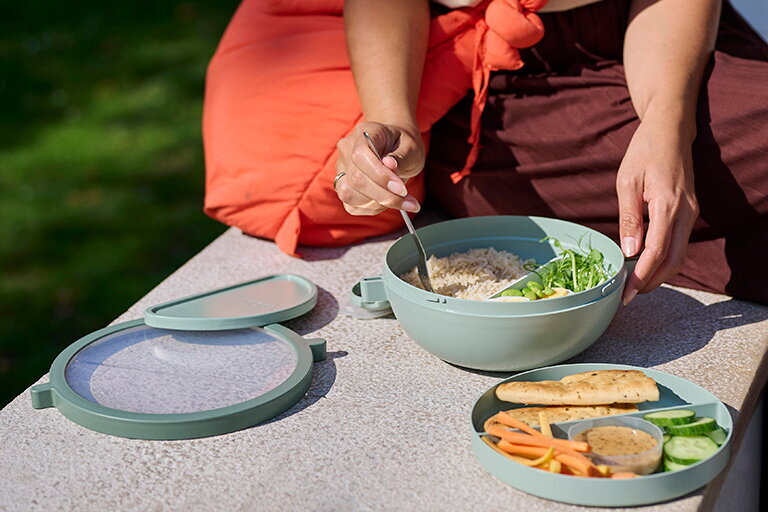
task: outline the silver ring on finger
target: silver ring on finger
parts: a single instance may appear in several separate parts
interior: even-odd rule
[[[344,171],[340,171],[335,177],[333,181],[333,186],[334,190],[337,190],[337,185],[339,181],[346,173]]]

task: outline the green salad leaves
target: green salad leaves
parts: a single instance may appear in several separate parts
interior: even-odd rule
[[[576,292],[584,291],[605,281],[610,277],[611,271],[605,267],[605,257],[600,251],[589,246],[586,249],[582,248],[582,242],[580,238],[577,250],[564,248],[562,244],[558,239],[551,237],[546,237],[539,242],[551,241],[559,252],[558,258],[549,262],[541,267],[527,268],[537,274],[545,288],[561,287]]]

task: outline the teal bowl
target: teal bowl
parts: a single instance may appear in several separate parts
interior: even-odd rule
[[[516,216],[495,216],[458,219],[437,223],[417,230],[428,254],[441,257],[475,248],[491,248],[513,252],[524,260],[533,258],[540,263],[554,258],[558,254],[552,244],[540,241],[546,237],[556,237],[567,249],[590,246],[604,253],[612,277],[589,290],[559,298],[527,302],[499,302],[477,301],[448,297],[428,292],[405,282],[399,277],[416,266],[416,250],[412,236],[406,235],[397,240],[387,252],[382,275],[362,280],[353,292],[353,301],[367,309],[381,309],[389,306],[404,329],[415,342],[429,352],[448,362],[468,368],[492,371],[517,371],[558,363],[578,354],[595,342],[608,326],[619,304],[627,274],[621,250],[611,239],[596,231],[574,223],[548,218]]]

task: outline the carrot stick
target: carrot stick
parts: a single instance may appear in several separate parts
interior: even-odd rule
[[[578,471],[574,470],[568,466],[564,464],[561,464],[561,474],[565,474],[566,475],[583,477],[586,476],[582,473]]]
[[[509,431],[497,426],[489,426],[487,433],[516,444],[524,444],[534,446],[543,446],[545,447],[552,446],[561,451],[570,453],[578,451],[585,452],[589,451],[589,446],[586,442],[567,441],[569,440],[551,438],[540,435],[534,436],[522,433]]]
[[[511,454],[531,458],[531,459],[540,457],[547,453],[547,448],[534,446],[514,444],[503,439],[496,445],[502,450]]]
[[[563,467],[567,466],[585,475],[598,477],[602,476],[592,462],[584,456],[575,452],[571,453],[563,453],[556,450],[554,459],[562,463]],[[537,446],[521,445],[512,443],[502,438],[497,445],[501,450],[511,454],[531,458],[543,456],[547,450],[546,448]]]
[[[502,440],[498,444],[493,446],[496,450],[511,458],[517,462],[530,467],[536,467],[549,462],[554,457],[555,451],[554,447],[544,448],[515,445]],[[486,443],[491,444],[491,440],[486,440]],[[535,450],[530,450],[530,448],[538,448]]]
[[[542,450],[542,455],[531,453],[527,450],[523,450],[528,457],[519,457],[507,451],[502,450],[498,445],[486,437],[480,438],[489,446],[501,454],[521,464],[528,466],[536,466],[545,460],[544,459],[547,455],[547,449]],[[534,457],[540,457],[534,461]]]
[[[532,428],[526,424],[514,418],[505,412],[500,410],[495,419],[500,423],[506,426],[518,429],[536,438],[554,442],[553,446],[560,448],[576,451],[589,452],[590,449],[587,443],[567,440],[550,438]],[[502,430],[497,427],[492,427]]]
[[[591,461],[582,455],[566,453],[560,453],[555,455],[556,460],[582,473],[587,476],[601,477],[602,475],[597,469]]]
[[[542,435],[541,433],[532,428],[526,424],[514,418],[508,414],[504,411],[501,411],[497,414],[496,419],[497,421],[509,427],[515,428],[529,434],[534,436],[538,436]]]
[[[611,479],[629,479],[638,477],[638,475],[634,473],[628,472],[618,472],[620,473],[615,473],[610,476]]]
[[[509,458],[518,463],[530,466],[534,460],[531,458],[523,457],[512,454],[499,448],[499,446],[488,438],[483,436],[482,439],[486,444],[499,453]],[[534,454],[533,457],[537,457]]]

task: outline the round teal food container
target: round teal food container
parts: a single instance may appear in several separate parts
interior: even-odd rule
[[[709,483],[726,467],[730,456],[733,431],[733,423],[727,407],[710,392],[685,379],[656,370],[625,365],[583,363],[561,365],[537,369],[518,374],[497,384],[485,392],[476,402],[472,411],[472,449],[480,464],[502,482],[530,494],[556,501],[578,505],[608,507],[628,507],[657,503],[683,496]],[[637,403],[638,411],[602,419],[641,418],[648,413],[679,409],[694,410],[697,416],[713,418],[728,433],[719,450],[710,457],[673,472],[660,472],[632,479],[584,478],[552,473],[522,465],[499,453],[483,441],[485,421],[499,412],[524,406],[499,400],[496,395],[496,388],[504,382],[525,381],[559,380],[566,376],[582,372],[601,370],[638,370],[655,380],[659,388],[659,401]],[[555,437],[566,438],[568,431],[572,426],[595,420],[590,419],[559,423],[552,423],[551,427]]]
[[[352,301],[369,310],[391,308],[399,322],[412,339],[429,352],[448,362],[469,368],[493,371],[516,371],[557,363],[574,356],[594,343],[609,325],[620,301],[627,274],[623,253],[611,239],[596,231],[577,224],[549,218],[517,216],[495,216],[458,219],[437,223],[417,230],[428,256],[442,257],[476,248],[493,248],[517,254],[522,260],[533,259],[540,264],[555,258],[559,252],[551,243],[543,240],[549,236],[558,239],[565,248],[575,249],[591,247],[602,252],[611,276],[608,280],[586,291],[552,299],[515,303],[465,300],[431,293],[409,284],[399,277],[416,266],[416,249],[411,235],[405,235],[395,242],[386,254],[382,275],[361,280],[353,291]]]

